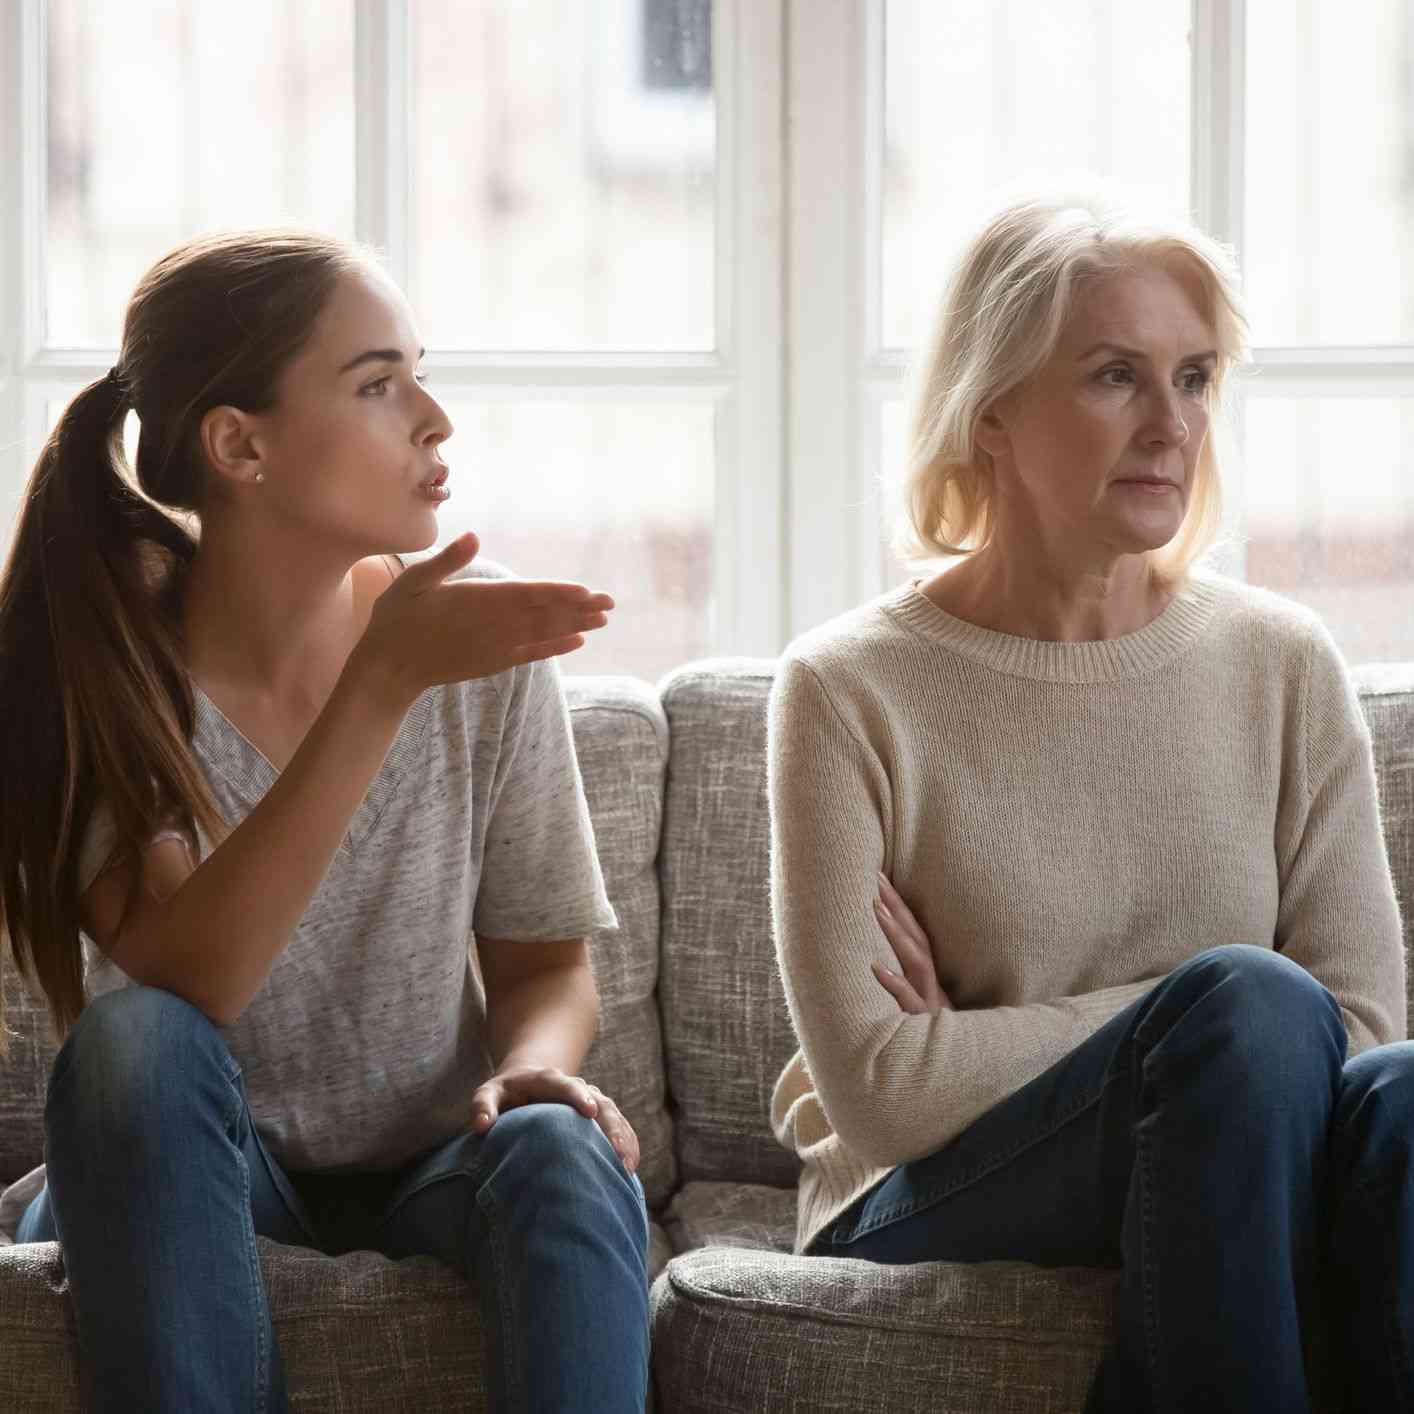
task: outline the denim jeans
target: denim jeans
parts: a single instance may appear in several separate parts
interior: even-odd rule
[[[101,997],[88,1006],[54,1062],[46,1109],[48,1183],[20,1222],[19,1241],[60,1240],[76,1317],[86,1407],[98,1411],[284,1411],[285,1381],[257,1256],[256,1235],[333,1254],[364,1247],[395,1257],[432,1254],[464,1274],[480,1296],[491,1407],[519,1411],[643,1411],[647,1378],[646,1214],[642,1190],[594,1123],[565,1105],[537,1104],[506,1111],[483,1137],[465,1133],[392,1174],[286,1174],[270,1156],[251,1123],[241,1072],[214,1026],[196,1008],[161,990],[133,986]]]
[[[1237,946],[1210,950],[1187,961],[1056,1065],[984,1114],[941,1150],[895,1169],[815,1240],[812,1253],[885,1262],[1018,1260],[1046,1266],[1109,1266],[1121,1269],[1116,1340],[1100,1364],[1087,1406],[1094,1411],[1295,1414],[1310,1408],[1302,1345],[1319,1322],[1356,1411],[1414,1411],[1414,1185],[1409,1167],[1414,1120],[1414,1044],[1374,1048],[1347,1063],[1343,1017],[1329,992],[1300,967],[1269,950]]]

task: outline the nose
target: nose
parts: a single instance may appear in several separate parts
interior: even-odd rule
[[[427,404],[426,415],[419,423],[414,439],[418,445],[430,448],[438,445],[452,435],[454,427],[439,401],[424,388],[420,391]]]
[[[1145,432],[1145,440],[1151,445],[1159,445],[1178,448],[1183,446],[1188,440],[1189,432],[1178,398],[1170,390],[1160,390],[1155,393]]]

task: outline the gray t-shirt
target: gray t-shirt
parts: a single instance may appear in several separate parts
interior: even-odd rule
[[[472,1092],[491,1072],[484,1036],[485,997],[470,961],[473,935],[531,941],[582,936],[617,924],[604,888],[556,665],[551,661],[518,667],[493,677],[428,690],[415,701],[309,907],[262,988],[224,1037],[243,1071],[254,1125],[274,1157],[290,1169],[391,1168],[468,1128]],[[225,819],[238,825],[276,780],[279,773],[197,688],[194,749]],[[97,813],[81,858],[80,881],[85,889],[112,852],[112,825]],[[130,980],[90,943],[88,982],[94,996],[124,985]],[[506,570],[479,562],[454,577],[506,577]]]

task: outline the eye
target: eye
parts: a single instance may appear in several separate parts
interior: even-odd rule
[[[1206,391],[1212,380],[1212,375],[1207,368],[1200,366],[1193,366],[1183,371],[1181,375],[1181,381],[1184,391],[1196,395],[1201,394]]]
[[[1099,371],[1096,376],[1097,380],[1109,387],[1117,387],[1128,386],[1133,380],[1132,370],[1126,365],[1113,365]]]
[[[422,387],[428,387],[430,380],[429,375],[421,371],[414,373],[414,380]]]
[[[385,392],[390,379],[390,375],[383,375],[363,385],[359,390],[360,396],[379,397]]]

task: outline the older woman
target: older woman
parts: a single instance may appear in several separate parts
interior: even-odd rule
[[[1316,617],[1293,603],[1193,567],[1218,521],[1218,468],[1211,431],[1224,376],[1242,353],[1244,327],[1227,252],[1191,227],[1148,225],[1105,203],[1029,200],[1001,210],[969,244],[945,297],[918,384],[908,502],[920,548],[961,559],[808,633],[788,651],[771,707],[773,898],[780,964],[802,1048],[780,1077],[772,1106],[776,1134],[802,1156],[798,1249],[885,1262],[1014,1260],[1121,1267],[1119,1336],[1092,1389],[1093,1409],[1307,1410],[1301,1339],[1326,1291],[1343,1320],[1345,1363],[1359,1409],[1414,1408],[1413,1047],[1406,1045],[1399,916],[1381,836],[1368,734],[1340,656]]]

